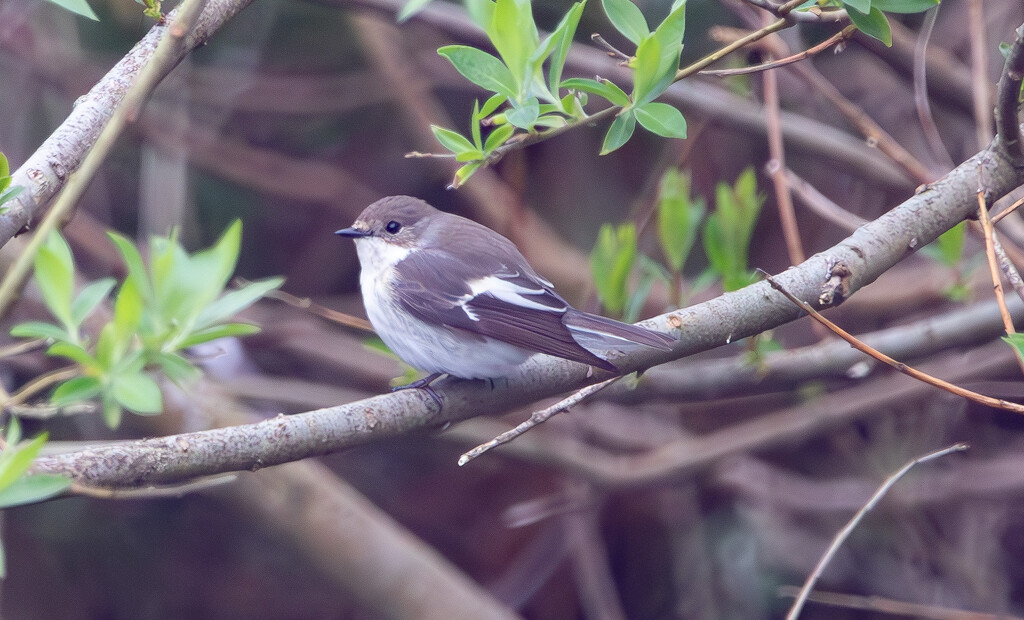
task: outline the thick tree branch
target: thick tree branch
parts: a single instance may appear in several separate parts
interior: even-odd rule
[[[69,175],[77,169],[122,100],[135,78],[153,55],[166,30],[174,25],[173,11],[164,24],[155,25],[139,43],[98,82],[88,94],[79,99],[69,116],[33,154],[12,175],[12,184],[26,188],[14,200],[5,204],[5,209],[0,214],[0,247],[38,217],[49,202],[63,186]],[[163,70],[157,81],[163,77],[194,48],[202,44],[225,23],[249,4],[252,0],[210,0],[196,20],[194,26],[174,49],[176,56]]]
[[[998,84],[997,105],[995,110],[997,134],[999,141],[1013,163],[1018,166],[1024,165],[1024,147],[1021,143],[1021,135],[1019,115],[1021,86],[1024,81],[1024,24],[1016,30],[1016,37],[1010,48],[1001,78]]]
[[[421,428],[433,428],[478,415],[495,414],[605,378],[588,372],[589,368],[576,363],[539,356],[525,363],[514,376],[491,387],[487,382],[444,379],[433,385],[445,403],[441,412],[427,394],[411,389],[349,404],[288,416],[281,416],[255,424],[152,439],[43,458],[33,467],[36,472],[65,473],[94,486],[128,486],[174,482],[221,472],[260,468],[344,449]],[[839,244],[778,275],[776,279],[790,292],[818,307],[837,304],[904,258],[974,212],[979,171],[994,199],[1024,183],[1024,171],[1015,169],[997,148],[979,154],[888,213],[861,228]],[[799,317],[799,310],[765,281],[695,306],[662,315],[647,322],[648,326],[671,331],[680,338],[671,352],[647,351],[614,360],[623,372],[643,369],[756,334]]]

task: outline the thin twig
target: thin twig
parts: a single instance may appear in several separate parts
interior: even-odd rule
[[[787,168],[785,172],[789,186],[792,191],[806,207],[824,219],[835,224],[847,232],[852,232],[869,221],[847,210],[828,198],[808,182],[791,170]]]
[[[227,473],[213,476],[205,477],[178,484],[145,487],[132,489],[122,488],[106,488],[92,486],[76,482],[71,485],[65,495],[76,495],[100,499],[114,499],[118,500],[133,499],[139,499],[180,498],[190,493],[207,489],[234,481],[238,476],[234,473]]]
[[[869,510],[874,508],[891,487],[916,465],[956,452],[964,451],[968,448],[967,444],[959,443],[913,459],[909,461],[882,484],[871,498],[854,516],[836,536],[829,547],[805,582],[800,592],[787,615],[787,620],[794,620],[798,617],[807,598],[824,569],[843,543],[849,536]]]
[[[1016,201],[1010,206],[999,213],[992,217],[992,221],[993,225],[998,223],[1000,221],[1005,217],[1016,210],[1022,205],[1024,205],[1024,196]]]
[[[777,68],[809,58],[833,46],[841,44],[851,37],[858,29],[854,26],[850,25],[817,45],[801,52],[776,60],[752,66],[717,70],[711,69],[699,71],[701,75],[723,77],[748,74]]]
[[[5,402],[0,403],[0,407],[6,408],[15,405],[19,405],[23,403],[30,397],[57,383],[73,378],[81,374],[81,367],[75,366],[56,370],[37,377],[30,382],[26,384],[13,394]]]
[[[911,617],[929,620],[1024,620],[1020,616],[1003,613],[987,613],[908,602],[874,595],[866,596],[817,591],[808,596],[809,601],[842,608],[872,611],[888,615]],[[779,589],[780,596],[796,596],[798,589],[791,586],[785,586]]]
[[[1019,297],[1024,301],[1024,281],[1013,262],[1009,257],[998,238],[993,235],[993,248],[999,264],[1000,269]]]
[[[764,99],[770,159],[765,168],[772,181],[783,234],[790,264],[794,265],[802,263],[806,257],[801,241],[799,227],[794,208],[792,197],[785,173],[785,151],[783,143],[780,114],[780,107],[777,76],[773,70],[763,73]]]
[[[927,89],[926,60],[927,45],[930,39],[940,5],[936,5],[926,12],[923,24],[915,45],[914,56],[913,84],[914,98],[919,120],[928,145],[934,157],[942,162],[949,169],[953,168],[954,164],[936,126],[930,105]]]
[[[0,347],[0,359],[23,354],[45,347],[48,342],[44,339],[34,339]]]
[[[982,0],[968,0],[968,19],[971,67],[972,99],[978,149],[983,149],[991,142],[993,135],[993,128],[991,92],[987,68],[988,63],[987,26],[984,19]]]
[[[365,319],[337,311],[314,302],[309,298],[298,297],[279,290],[273,290],[266,294],[266,297],[275,299],[289,305],[311,313],[341,325],[372,333],[374,332],[372,325]],[[236,282],[242,287],[247,281],[243,278],[235,278]]]
[[[945,390],[969,400],[983,405],[1024,415],[1024,405],[983,395],[955,385],[922,372],[892,358],[862,342],[823,316],[808,303],[795,297],[783,287],[769,274],[764,273],[765,277],[769,284],[810,315],[814,319],[823,324],[858,350],[882,362],[907,375],[933,386]]]
[[[1016,333],[1012,317],[1007,307],[1000,275],[1000,270],[994,246],[995,240],[995,235],[991,220],[988,213],[984,191],[979,190],[977,196],[979,221],[983,230],[984,241],[986,250],[986,256],[993,284],[994,294],[999,307],[1005,330],[1008,335]],[[1024,373],[1024,358],[1018,349],[1014,347],[1018,364]]]
[[[568,397],[542,410],[537,411],[531,414],[530,418],[517,426],[472,449],[460,456],[458,464],[462,466],[493,448],[509,442],[559,413],[566,411],[586,398],[596,393],[622,378],[622,376],[616,376],[604,381],[584,387]]]

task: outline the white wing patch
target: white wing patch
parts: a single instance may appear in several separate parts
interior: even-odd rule
[[[478,295],[487,294],[506,303],[521,307],[556,313],[565,312],[568,308],[564,306],[553,307],[533,300],[526,296],[548,295],[547,290],[543,288],[528,288],[497,276],[487,276],[467,282],[472,292],[460,301],[467,313],[473,320],[477,320],[469,310],[465,308],[465,303]]]

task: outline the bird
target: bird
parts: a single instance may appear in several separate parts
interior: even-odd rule
[[[473,220],[438,210],[423,200],[408,196],[387,196],[367,206],[350,227],[336,231],[336,235],[353,239],[360,265],[360,287],[368,320],[384,343],[404,362],[431,375],[404,387],[426,387],[440,406],[440,400],[430,389],[430,383],[444,374],[463,379],[497,379],[506,378],[537,352],[578,362],[615,373],[619,371],[609,358],[642,347],[668,351],[676,339],[670,335],[577,310],[555,291],[551,282],[537,274],[511,240]]]

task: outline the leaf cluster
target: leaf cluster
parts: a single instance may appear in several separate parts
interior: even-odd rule
[[[531,0],[467,0],[468,9],[475,22],[485,31],[497,55],[470,46],[456,45],[442,47],[438,51],[469,81],[494,94],[481,106],[478,101],[474,106],[469,137],[449,129],[433,126],[434,135],[463,165],[455,176],[454,187],[464,182],[519,130],[534,134],[541,129],[556,129],[587,118],[583,109],[589,94],[597,95],[622,108],[606,137],[602,155],[621,147],[632,134],[637,122],[649,130],[667,137],[685,137],[685,122],[680,112],[671,106],[653,102],[672,82],[677,71],[685,22],[685,0],[676,0],[668,17],[652,32],[637,8],[628,0],[605,0],[603,5],[613,24],[637,45],[637,54],[627,63],[634,73],[634,91],[629,95],[608,80],[579,78],[561,79],[565,61],[585,5],[585,0],[573,4],[553,31],[542,41],[533,17]],[[489,135],[483,140],[483,128],[491,129]]]
[[[721,279],[725,290],[734,290],[753,282],[753,275],[747,267],[749,247],[755,225],[765,198],[757,189],[753,169],[747,168],[733,184],[719,183],[716,189],[716,210],[708,216],[704,198],[691,196],[691,183],[688,175],[676,169],[667,170],[661,179],[657,209],[658,219],[658,240],[664,260],[664,266],[637,251],[637,230],[631,222],[617,226],[607,224],[602,227],[590,257],[593,280],[600,300],[607,311],[628,320],[635,320],[654,283],[661,280],[681,298],[681,292],[673,285],[679,280],[703,227],[703,244],[710,266],[694,283],[694,291],[710,285],[715,279]],[[630,290],[630,278],[638,269],[639,275],[635,292]],[[672,303],[683,303],[682,299],[673,299]]]
[[[184,349],[223,337],[245,335],[259,331],[255,325],[226,322],[229,317],[248,306],[283,282],[280,278],[266,279],[230,292],[224,292],[236,264],[240,247],[241,224],[236,220],[212,247],[189,255],[173,236],[151,238],[151,259],[147,267],[134,243],[119,234],[109,234],[127,264],[127,275],[115,295],[112,317],[103,325],[95,342],[88,341],[82,334],[82,324],[110,294],[117,282],[109,277],[88,284],[75,296],[75,267],[70,248],[60,235],[52,232],[34,258],[35,278],[46,304],[57,323],[35,321],[19,324],[10,330],[13,336],[51,340],[48,354],[69,359],[77,365],[81,373],[59,385],[50,397],[54,405],[63,406],[95,398],[100,400],[105,421],[113,428],[119,424],[123,410],[146,415],[159,413],[163,408],[160,388],[148,370],[157,369],[177,384],[197,376],[198,370],[181,354]]]

